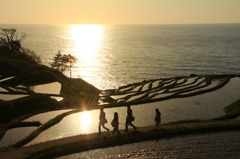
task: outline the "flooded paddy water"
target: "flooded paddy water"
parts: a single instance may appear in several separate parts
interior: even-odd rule
[[[172,122],[183,120],[201,119],[209,119],[213,118],[218,117],[225,114],[223,110],[226,106],[239,99],[240,91],[240,78],[232,78],[225,86],[215,91],[194,96],[190,97],[182,98],[175,98],[167,100],[151,103],[136,105],[132,105],[133,114],[135,117],[134,125],[138,127],[142,127],[147,126],[154,125],[155,108],[158,108],[162,115],[162,124]],[[95,133],[98,132],[99,110],[92,110],[90,111],[80,112],[72,114],[67,116],[59,123],[55,125],[43,132],[25,146],[61,138],[83,134]],[[0,142],[0,147],[4,147],[14,143],[22,139],[32,132],[35,128],[15,128],[7,131],[5,135]],[[114,112],[118,112],[120,125],[119,126],[120,129],[124,129],[124,124],[126,116],[127,111],[126,107],[118,107],[114,108],[109,108],[105,109],[106,117],[108,121],[112,120]],[[72,110],[63,110],[59,111],[55,111],[36,115],[32,117],[25,120],[26,121],[39,121],[43,124],[60,114]],[[112,128],[109,121],[105,127]]]

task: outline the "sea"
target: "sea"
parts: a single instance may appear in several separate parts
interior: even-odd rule
[[[59,51],[63,54],[70,54],[78,59],[72,70],[72,77],[77,78],[81,78],[98,88],[104,90],[118,88],[119,86],[150,79],[156,79],[179,76],[188,76],[191,74],[203,75],[210,74],[240,74],[240,24],[205,24],[147,25],[109,25],[87,24],[57,25],[38,25],[0,24],[0,28],[13,28],[17,30],[18,37],[25,33],[27,36],[22,43],[22,47],[30,49],[40,56],[43,64],[49,66],[55,56]],[[67,76],[71,76],[69,72],[65,72]]]

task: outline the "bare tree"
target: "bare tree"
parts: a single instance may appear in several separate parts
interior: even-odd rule
[[[7,47],[10,51],[9,53],[11,57],[27,61],[28,62],[35,62],[40,64],[41,62],[41,58],[33,51],[29,49],[21,47],[21,45],[22,41],[28,36],[24,33],[22,33],[21,36],[18,36],[17,31],[16,29],[1,29],[0,36],[0,46],[2,46]]]
[[[21,46],[21,42],[25,39],[27,35],[24,33],[19,37],[17,34],[17,33],[16,29],[1,29],[2,32],[0,34],[0,45],[4,45],[9,47],[8,48],[14,52],[16,52],[20,51]]]

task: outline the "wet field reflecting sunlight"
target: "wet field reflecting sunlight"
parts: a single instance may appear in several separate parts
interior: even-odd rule
[[[225,114],[223,110],[225,106],[239,99],[240,89],[240,82],[239,78],[231,79],[229,83],[223,87],[215,91],[195,96],[184,98],[180,98],[167,100],[153,103],[137,105],[132,106],[133,114],[135,117],[134,125],[138,127],[142,127],[147,126],[154,125],[155,108],[159,108],[162,115],[162,123],[166,123],[173,122],[181,120],[202,119],[208,119],[220,116]],[[53,126],[42,133],[37,137],[26,145],[31,145],[33,144],[66,137],[82,134],[94,133],[98,132],[99,110],[93,110],[89,111],[81,112],[66,116],[61,122]],[[114,112],[118,112],[119,116],[119,123],[120,121],[119,129],[124,129],[124,125],[127,113],[127,107],[118,107],[116,108],[112,108],[104,109],[108,123],[106,123],[106,127],[110,128],[112,130],[111,124],[110,124],[113,118]],[[40,114],[25,120],[28,121],[39,121],[42,123],[46,122],[57,115],[72,110],[65,110],[61,111],[57,111]],[[23,136],[20,132],[19,134],[17,129],[10,130],[17,140],[13,139],[10,141],[6,138],[11,138],[11,136],[4,136],[0,143],[1,147],[6,146],[19,140],[23,138]],[[30,129],[24,133],[31,133]]]

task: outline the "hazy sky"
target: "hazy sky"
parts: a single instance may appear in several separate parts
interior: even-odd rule
[[[200,23],[240,23],[240,0],[0,0],[0,23],[5,24],[62,24],[91,23],[98,24],[167,24]]]

